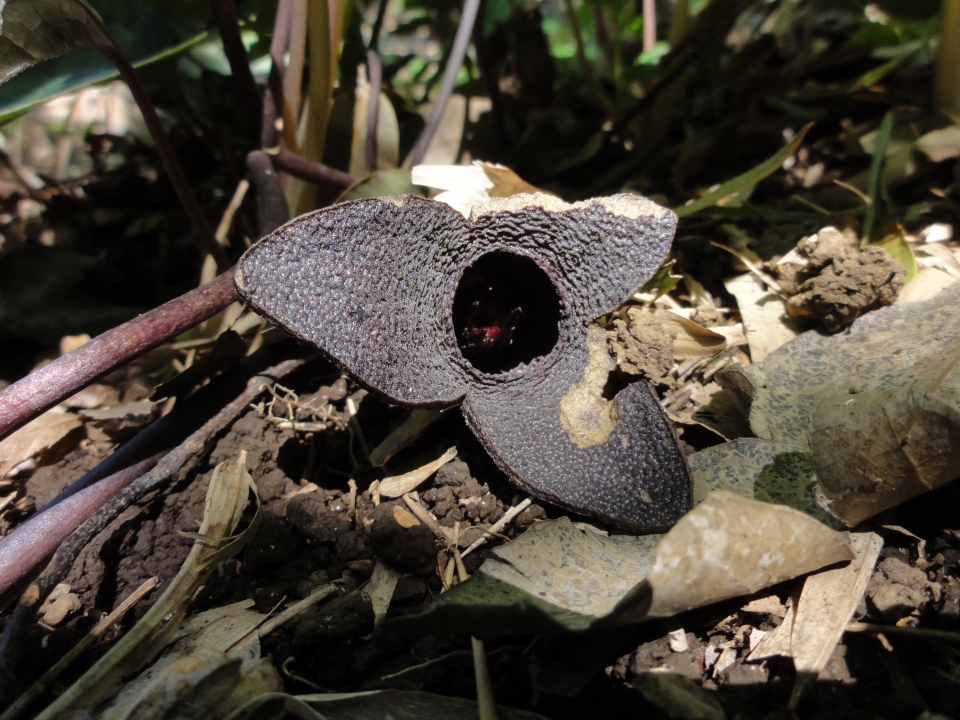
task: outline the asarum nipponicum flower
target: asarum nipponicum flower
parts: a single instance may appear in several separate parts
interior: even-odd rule
[[[516,485],[545,500],[636,531],[670,527],[691,505],[691,483],[684,453],[652,387],[642,380],[626,384],[607,348],[604,330],[593,321],[621,306],[658,269],[670,247],[677,219],[673,213],[639,196],[619,195],[569,205],[550,195],[535,194],[496,199],[472,209],[469,219],[443,203],[412,196],[363,199],[316,211],[289,222],[251,248],[240,261],[236,276],[237,291],[253,308],[297,338],[319,349],[374,394],[400,406],[440,408],[460,404],[467,423],[494,459]]]

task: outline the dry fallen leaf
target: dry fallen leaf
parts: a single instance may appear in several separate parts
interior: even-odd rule
[[[667,617],[683,611],[729,598],[752,593],[788,579],[852,557],[849,546],[843,536],[801,512],[785,506],[750,500],[724,489],[712,493],[674,526],[657,547],[655,564],[647,578],[652,594],[652,600],[645,614],[649,617]]]
[[[883,540],[876,533],[851,533],[851,545],[854,555],[853,561],[844,566],[815,573],[805,579],[793,621],[791,636],[791,651],[798,674],[815,678],[825,667],[864,594],[883,545]],[[798,681],[795,694],[801,689],[803,683]]]
[[[885,307],[860,317],[843,333],[827,336],[812,331],[803,334],[760,363],[738,369],[741,383],[753,387],[753,399],[750,409],[750,423],[756,435],[762,439],[806,441],[813,413],[820,400],[833,395],[850,397],[851,390],[857,393],[907,386],[917,381],[924,372],[919,363],[928,357],[942,357],[960,336],[960,283],[955,283],[928,301]]]
[[[916,381],[909,385],[847,395],[837,395],[825,398],[817,406],[812,417],[810,441],[812,462],[831,510],[851,526],[924,492],[935,489],[960,476],[960,370],[955,351],[944,358],[931,357],[911,368]]]
[[[0,478],[22,462],[45,452],[78,436],[82,423],[76,414],[49,410],[0,442]]]
[[[433,474],[441,467],[455,458],[457,454],[457,447],[451,447],[439,458],[417,469],[400,475],[388,477],[380,481],[379,492],[382,497],[397,498],[413,490]]]
[[[727,290],[736,298],[752,360],[756,363],[761,361],[787,342],[796,337],[802,326],[800,321],[788,315],[784,301],[775,293],[767,289],[761,280],[751,273],[747,273],[724,282]]]
[[[727,491],[716,491],[684,517],[664,536],[603,536],[576,528],[568,519],[538,523],[514,541],[495,549],[474,576],[440,596],[422,613],[391,621],[393,631],[413,631],[427,627],[433,633],[491,634],[572,631],[637,623],[748,593],[852,557],[844,536],[802,513],[786,507],[748,499]]]

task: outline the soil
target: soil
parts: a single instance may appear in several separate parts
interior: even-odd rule
[[[904,285],[905,273],[902,264],[880,247],[868,246],[861,249],[855,239],[833,228],[824,228],[817,235],[801,240],[793,252],[802,263],[780,261],[774,266],[781,286],[791,296],[786,304],[790,314],[809,317],[820,321],[829,332],[836,332],[850,324],[864,312],[894,303]]]
[[[653,316],[639,308],[629,308],[626,313],[627,319],[614,318],[611,324],[612,328],[606,332],[611,355],[615,358],[620,371],[628,375],[643,376],[654,382],[663,382],[672,370],[674,361],[673,343],[677,336],[676,330],[666,327]]]
[[[403,688],[469,697],[475,693],[468,637],[394,637],[374,632],[372,607],[364,594],[353,591],[367,579],[377,558],[402,573],[389,609],[388,619],[420,610],[442,590],[436,562],[439,545],[424,524],[406,527],[397,521],[397,500],[375,503],[368,486],[381,474],[350,459],[380,441],[404,415],[321,369],[300,375],[290,389],[301,405],[320,396],[333,408],[329,430],[305,434],[281,427],[260,406],[245,413],[219,439],[202,467],[119,517],[82,553],[66,581],[80,606],[67,597],[65,617],[57,629],[36,625],[29,640],[38,650],[25,656],[20,681],[31,681],[97,620],[151,575],[159,577],[161,590],[180,568],[192,541],[178,534],[198,530],[207,486],[216,464],[246,451],[263,510],[263,524],[245,553],[221,564],[195,600],[192,613],[252,597],[260,613],[308,595],[321,584],[335,583],[340,593],[330,602],[305,613],[263,640],[263,652],[288,671],[283,679],[290,693]],[[667,624],[651,621],[625,636],[607,666],[573,699],[537,692],[531,681],[531,665],[551,655],[554,641],[525,637],[489,638],[487,644],[497,697],[504,705],[529,709],[555,719],[587,717],[593,708],[665,717],[645,696],[644,680],[651,671],[675,673],[693,681],[738,717],[871,718],[915,717],[924,710],[943,713],[960,706],[960,683],[955,682],[960,652],[943,643],[889,636],[895,654],[877,636],[847,633],[818,682],[803,697],[793,716],[786,709],[795,678],[790,661],[774,658],[758,663],[744,662],[752,642],[779,625],[794,582],[747,597],[686,613]],[[950,486],[904,504],[895,521],[905,531],[888,530],[887,543],[856,620],[960,630],[960,527],[956,491]],[[391,474],[419,466],[453,443],[460,454],[419,487],[420,496],[442,527],[462,523],[461,544],[471,541],[523,497],[500,473],[456,413],[450,413],[391,463]],[[88,444],[55,466],[37,471],[29,483],[32,496],[39,502],[92,467],[109,444]],[[503,532],[512,538],[535,522],[559,514],[553,507],[534,503]],[[358,418],[365,439],[346,429],[347,397],[359,404]],[[125,629],[159,596],[154,590],[125,621]],[[475,572],[485,557],[482,550],[465,558],[467,572]],[[352,475],[360,489],[352,513],[348,480]],[[686,649],[665,634],[682,627]],[[414,666],[447,655],[447,659],[419,669]],[[277,402],[277,418],[290,409]]]

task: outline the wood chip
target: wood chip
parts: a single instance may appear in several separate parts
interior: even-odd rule
[[[400,526],[406,529],[422,524],[419,519],[408,510],[400,506],[395,506],[393,509],[393,514],[394,518]]]

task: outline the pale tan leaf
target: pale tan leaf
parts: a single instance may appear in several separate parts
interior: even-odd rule
[[[760,362],[780,347],[798,335],[801,326],[800,321],[788,315],[785,302],[774,292],[766,288],[761,280],[751,273],[747,273],[724,282],[725,287],[736,299],[741,316],[745,335],[750,349],[751,360],[755,363]]]
[[[17,465],[50,449],[66,439],[83,425],[76,414],[51,410],[38,417],[0,442],[0,478]]]
[[[394,506],[392,513],[394,518],[399,525],[406,529],[422,524],[408,509],[401,506]]]
[[[866,532],[850,534],[850,544],[855,558],[845,566],[814,573],[805,579],[793,623],[791,638],[791,652],[797,672],[815,675],[823,670],[864,594],[883,545],[883,538],[873,533]]]
[[[374,615],[375,625],[379,626],[385,617],[401,574],[397,571],[384,564],[381,560],[377,559],[370,580],[363,589],[363,594],[370,600]]]
[[[932,161],[937,162],[960,156],[960,126],[955,125],[929,132],[915,141],[914,145]]]
[[[667,617],[686,610],[740,595],[749,594],[783,581],[853,557],[849,547],[842,535],[797,510],[783,506],[751,500],[725,490],[719,490],[712,493],[673,527],[658,546],[655,563],[647,579],[652,591],[652,598],[647,617]]]
[[[946,272],[934,267],[925,267],[918,271],[917,275],[903,288],[897,298],[897,304],[927,301],[933,298],[942,290],[957,282],[957,278],[953,277]]]
[[[678,314],[668,310],[653,311],[654,316],[663,324],[676,332],[676,336],[673,347],[675,359],[680,360],[698,357],[709,357],[717,354],[727,347],[726,337],[712,329],[706,328]]]
[[[456,457],[457,453],[456,447],[451,447],[439,458],[415,470],[399,475],[388,477],[380,481],[379,492],[382,497],[397,498],[413,490],[427,479],[441,467]]]
[[[375,448],[371,451],[369,460],[373,467],[380,467],[394,455],[410,445],[417,439],[443,415],[448,410],[414,409],[404,421],[395,429]]]

